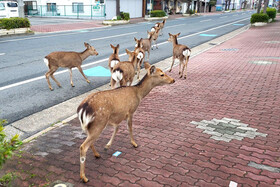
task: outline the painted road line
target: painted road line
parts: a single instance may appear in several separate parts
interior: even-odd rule
[[[117,35],[111,36],[98,38],[94,39],[90,39],[90,41],[93,41],[105,39],[117,37],[129,35],[135,34],[138,32],[130,32],[132,33],[128,33]]]
[[[199,22],[205,22],[213,20],[211,19],[207,19],[209,20],[203,20]]]
[[[11,88],[22,85],[28,83],[38,80],[43,79],[46,77],[44,76],[39,76],[41,77],[36,77],[31,79],[19,82],[12,84],[6,86],[0,87],[0,91]],[[243,21],[250,19],[251,18],[246,18],[241,20],[240,20],[230,23],[216,27],[206,30],[195,33],[185,36],[178,38],[178,40],[179,40],[193,36],[206,32],[210,31],[230,25]],[[106,61],[108,61],[108,58],[104,59],[90,63],[82,65],[82,67],[85,67],[100,63]],[[56,74],[61,74],[69,71],[67,70],[63,70],[54,74],[58,75]],[[165,42],[159,43],[158,46],[161,45],[169,43],[166,40]],[[127,54],[125,53],[121,54],[118,56],[123,56]]]
[[[5,55],[5,53],[0,53],[0,56]]]
[[[224,17],[219,17],[221,18],[225,18],[229,16],[222,16]]]
[[[187,24],[179,24],[177,25],[167,26],[164,28],[170,28],[180,26],[185,25]]]
[[[239,26],[243,26],[245,24],[234,24],[232,25]]]
[[[200,34],[200,36],[213,37],[217,36],[218,35],[212,34]]]

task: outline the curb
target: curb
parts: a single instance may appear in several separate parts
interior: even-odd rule
[[[154,21],[161,20],[168,19],[168,16],[164,16],[166,17],[150,17],[144,18],[144,20],[149,21]]]
[[[101,23],[104,25],[120,25],[129,24],[130,22],[130,20],[118,20],[114,21],[110,20],[106,20]]]
[[[104,85],[84,94],[68,100],[64,102],[39,112],[33,114],[27,117],[13,123],[8,126],[6,126],[4,130],[9,138],[14,134],[18,134],[22,137],[24,144],[32,140],[53,129],[62,127],[66,125],[69,121],[73,120],[76,116],[75,112],[76,108],[85,97],[94,92],[106,90],[110,89],[109,84]],[[192,50],[193,56],[192,54],[191,59],[200,54],[216,46],[221,44],[237,35],[242,33],[246,31],[250,28],[250,24],[245,26],[232,32],[215,39],[209,41],[193,48]],[[172,56],[161,61],[153,64],[164,71],[168,70],[170,66],[170,62],[172,61]],[[32,124],[36,124],[40,127],[30,132],[24,132],[17,128],[17,126],[31,126],[32,130]],[[73,112],[67,114],[63,113],[57,113],[62,108],[71,108]],[[140,73],[141,79],[145,75],[146,71],[142,68]],[[178,62],[175,61],[174,67],[178,65]],[[61,123],[56,121],[63,119]],[[48,119],[54,119],[51,121]]]

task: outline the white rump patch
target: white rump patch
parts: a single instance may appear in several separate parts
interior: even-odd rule
[[[112,60],[110,64],[111,69],[112,68],[117,64],[120,62],[117,60]]]
[[[116,71],[112,74],[112,78],[117,82],[119,82],[121,79],[122,81],[123,75],[120,71]]]
[[[84,157],[80,157],[80,162],[83,163],[85,162],[86,158]]]
[[[191,52],[189,49],[187,49],[183,51],[183,55],[186,57],[190,56]]]
[[[44,62],[48,68],[49,66],[49,60],[46,58],[42,59],[44,60]]]
[[[137,58],[141,60],[144,56],[145,55],[141,52],[139,52],[139,55],[138,53]]]
[[[86,127],[87,127],[89,123],[93,121],[95,117],[94,118],[94,114],[90,115],[87,115],[85,111],[82,109],[81,109],[78,114],[79,122],[80,120],[81,127],[84,132],[87,132]],[[83,123],[82,121],[83,118]]]
[[[155,27],[158,27],[160,25],[156,24],[155,23]]]
[[[155,32],[155,28],[153,28],[152,27],[151,32]]]
[[[136,43],[135,46],[136,47],[139,45]]]

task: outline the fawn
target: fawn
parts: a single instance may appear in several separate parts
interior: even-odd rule
[[[90,82],[85,76],[81,67],[82,63],[85,59],[91,55],[98,55],[98,53],[94,47],[85,42],[84,43],[84,44],[86,48],[83,52],[79,53],[80,52],[53,52],[46,56],[44,59],[45,64],[48,66],[49,70],[45,75],[46,77],[49,88],[52,92],[53,89],[51,85],[49,79],[49,75],[54,80],[59,87],[61,87],[60,83],[56,80],[53,74],[54,74],[56,70],[60,67],[68,68],[70,73],[70,78],[71,86],[74,87],[74,85],[72,79],[72,68],[77,67],[80,72],[89,84]]]
[[[172,71],[172,67],[173,67],[175,59],[179,59],[180,63],[179,64],[179,75],[181,75],[180,78],[182,78],[184,73],[184,69],[185,69],[185,73],[184,77],[186,80],[187,72],[187,66],[191,52],[191,50],[188,46],[180,44],[179,45],[177,39],[180,34],[180,33],[173,35],[169,33],[169,37],[168,41],[173,43],[173,57],[171,67],[169,71],[170,72]],[[182,70],[181,68],[182,65]]]
[[[113,67],[120,62],[119,53],[119,43],[117,46],[113,46],[111,43],[110,45],[113,50],[113,52],[110,56],[108,61],[109,63],[108,65],[111,72],[112,74]]]

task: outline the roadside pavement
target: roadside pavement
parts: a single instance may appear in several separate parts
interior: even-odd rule
[[[6,173],[12,173],[16,177],[10,182],[10,186],[52,186],[60,182],[67,182],[69,186],[129,186],[223,186],[276,186],[280,186],[280,95],[280,34],[280,18],[264,27],[253,27],[237,36],[194,57],[189,61],[187,80],[179,78],[177,65],[169,75],[176,80],[175,84],[155,88],[142,102],[136,112],[133,119],[133,129],[135,140],[139,147],[135,149],[130,143],[129,135],[125,122],[122,123],[111,148],[107,151],[103,150],[113,131],[112,127],[106,129],[95,144],[97,149],[101,155],[101,159],[95,159],[91,151],[87,151],[86,174],[90,181],[86,184],[81,183],[79,179],[79,147],[86,137],[82,132],[78,119],[74,118],[67,123],[51,130],[23,145],[22,150],[6,163],[0,172],[0,176]],[[111,156],[117,151],[122,152],[118,157]]]

